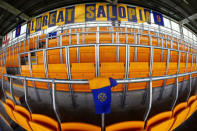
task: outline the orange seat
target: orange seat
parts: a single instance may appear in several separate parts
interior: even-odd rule
[[[85,63],[95,63],[95,47],[80,47],[80,62]]]
[[[187,115],[187,119],[196,111],[197,105],[197,97],[195,96],[191,96],[188,101],[188,103],[189,111]]]
[[[154,53],[153,60],[155,62],[161,62],[162,56],[162,50],[160,49],[154,49]],[[167,60],[167,50],[163,50],[163,62],[166,62]],[[148,55],[150,56],[149,53]]]
[[[146,131],[159,131],[157,130],[162,131],[168,131],[172,125],[174,121],[174,118],[172,116],[172,111],[166,111],[168,112],[163,112],[156,115],[147,120]]]
[[[91,79],[95,77],[95,70],[94,63],[72,63],[71,72],[71,78],[74,79]],[[90,91],[89,85],[85,84],[87,85],[80,84],[80,85],[75,84],[71,84],[74,86],[72,86],[75,91],[84,91],[82,92]]]
[[[95,44],[96,42],[96,33],[87,33],[89,34],[85,34],[85,44]]]
[[[13,101],[9,99],[6,99],[5,103],[3,103],[3,105],[7,113],[12,120],[16,122],[16,120],[13,114],[14,108],[15,105]]]
[[[134,34],[130,34],[129,32],[128,37],[128,43],[131,44],[136,44],[135,41]],[[137,41],[137,34],[136,36],[136,43]]]
[[[112,46],[100,46],[99,51],[99,56],[100,54],[99,58],[100,62],[116,62],[116,57],[117,59],[116,52],[116,48],[118,47]]]
[[[43,78],[45,78],[45,74],[44,65],[32,65],[32,77]],[[24,65],[22,66],[21,67],[21,75],[24,76],[30,77],[30,74],[29,65]],[[46,89],[47,87],[47,83],[41,82],[35,82],[35,87],[39,88],[43,88]],[[33,85],[32,81],[27,81],[27,86],[29,86],[33,87]]]
[[[115,63],[101,63],[100,72],[100,76],[106,77],[110,77],[116,79],[124,79],[125,77],[125,68],[124,63],[117,63],[113,62]],[[122,91],[123,89],[123,84],[118,84],[117,86],[112,88],[112,91]]]
[[[48,78],[63,79],[67,79],[67,71],[66,64],[49,64],[48,67]],[[68,85],[69,84],[56,84],[56,88],[57,90],[61,90],[68,91],[69,90]]]
[[[48,42],[48,47],[55,47],[59,46],[59,39],[55,38],[56,39],[49,39]]]
[[[152,76],[155,77],[162,76],[166,75],[166,62],[155,62],[153,63],[153,67]],[[152,87],[159,87],[163,86],[163,84],[164,80],[161,80],[157,81],[153,81],[152,83]]]
[[[31,127],[33,131],[59,131],[59,126],[57,121],[47,116],[39,114],[33,114],[31,115],[32,119],[33,120],[29,121],[30,127]]]
[[[0,67],[0,76],[2,79],[3,74],[6,74],[6,68],[3,66],[4,67]],[[4,80],[7,80],[7,77],[4,77]]]
[[[149,77],[149,63],[147,62],[132,62],[130,63],[129,72],[129,78],[142,78]],[[142,89],[146,88],[147,84],[147,82],[142,82],[140,83],[132,83],[128,84],[128,90],[133,90]]]
[[[23,106],[16,105],[13,112],[14,116],[15,117],[18,124],[25,129],[29,131],[31,131],[32,130],[29,124],[30,119],[31,121],[31,116],[29,112],[26,108],[22,107]]]
[[[119,41],[116,41],[117,42],[115,43],[125,44],[126,42],[126,37],[125,33],[121,33],[120,31],[118,38],[119,36]],[[115,40],[116,40],[116,33],[115,35],[114,33],[115,37],[114,36]]]
[[[171,128],[171,130],[175,129],[177,127],[181,124],[183,123],[181,122],[184,122],[186,118],[189,111],[189,108],[187,106],[187,102],[183,102],[185,103],[181,103],[176,106],[173,110],[173,116],[175,119],[173,124]]]
[[[150,60],[150,49],[148,48],[140,48],[142,47],[139,48],[138,46],[137,51],[137,61],[140,62],[149,62]]]
[[[99,36],[99,43],[103,44],[104,43],[112,43],[112,34],[110,33],[100,33]],[[114,39],[115,40],[115,36]],[[113,42],[115,43],[115,41]]]
[[[127,122],[122,122],[110,125],[106,127],[106,131],[144,131],[144,123],[145,125],[144,121],[125,121]]]
[[[65,64],[48,64],[48,78],[63,79],[67,79],[67,69]],[[46,78],[45,73],[44,65],[42,64],[40,65],[32,65],[32,77],[42,78]],[[24,76],[30,77],[29,65],[28,67],[28,65],[25,65],[21,66],[21,75]],[[35,85],[37,88],[48,89],[48,84],[43,82],[36,82],[35,80]],[[66,84],[58,84],[56,86],[58,91],[59,90],[64,90],[68,91],[69,89],[68,90],[68,85]],[[29,81],[28,80],[27,85],[32,87],[33,85],[31,81]]]
[[[45,73],[44,65],[32,65],[32,77],[41,78],[46,78]],[[44,89],[48,89],[47,83],[41,82],[36,82],[35,80],[35,87]]]
[[[41,35],[40,36],[41,41],[40,39],[41,42],[46,42],[46,34],[43,34]]]
[[[170,62],[169,65],[168,71],[168,75],[173,75],[177,74],[177,72],[178,66],[176,62]],[[167,79],[166,81],[166,85],[169,85],[175,83],[176,78],[171,78],[173,79]]]
[[[69,51],[70,63],[77,63],[77,48],[76,47],[74,48],[69,48]]]
[[[186,63],[180,63],[179,72],[179,74],[181,74],[185,73]],[[183,77],[179,77],[179,82],[183,81],[184,79],[184,75]],[[186,76],[185,75],[185,77],[186,77]]]
[[[93,125],[84,123],[74,122],[71,123],[71,122],[66,123],[68,122],[64,123],[61,123],[61,127],[62,131],[99,131],[102,129],[100,127]]]
[[[61,63],[60,50],[61,49],[54,49],[52,50],[48,50],[48,64],[60,64]],[[43,51],[38,51],[40,52],[36,52],[37,64],[44,64]],[[65,56],[66,58],[65,53],[65,49],[62,49],[62,60],[64,61],[62,61],[64,64],[66,60]]]

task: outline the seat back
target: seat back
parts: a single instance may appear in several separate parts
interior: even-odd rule
[[[46,78],[45,73],[44,65],[32,65],[32,77],[42,78]],[[35,86],[38,88],[48,89],[47,83],[41,82],[35,82]]]
[[[174,118],[172,116],[172,111],[166,111],[168,112],[163,112],[156,115],[147,120],[146,129],[146,131],[159,131],[157,130],[162,131],[168,131],[172,125],[174,121]]]
[[[95,68],[94,63],[72,63],[71,68],[71,78],[74,79],[91,79],[95,77]],[[90,91],[89,85],[85,84],[87,85],[79,84],[81,85],[75,84],[73,84],[73,89],[76,91],[82,91],[87,92],[85,91]]]
[[[73,123],[62,123],[61,126],[61,130],[64,131],[99,131],[102,129],[99,127],[94,125],[83,123],[75,122],[71,122]]]
[[[57,38],[53,39],[49,39],[48,42],[48,47],[55,47],[59,46],[59,39]]]
[[[178,66],[176,62],[170,62],[169,65],[168,71],[168,75],[173,75],[177,73]],[[171,78],[173,79],[167,79],[166,81],[166,85],[167,85],[175,83],[175,78]]]
[[[32,130],[29,124],[30,119],[31,121],[31,116],[29,111],[25,108],[21,106],[17,105],[16,104],[15,109],[13,112],[15,118],[18,124],[25,129],[29,131],[31,131]]]
[[[155,62],[153,63],[153,67],[152,76],[155,77],[162,76],[166,75],[166,62]],[[153,80],[152,87],[159,87],[163,86],[163,84],[164,80],[160,80],[158,81],[154,81]]]
[[[60,49],[55,49],[51,50],[48,50],[48,64],[60,64],[61,62]],[[43,51],[38,51],[40,52],[36,52],[37,64],[44,64],[44,62]],[[62,61],[64,64],[66,59],[65,54],[65,49],[62,49],[62,60],[64,61]]]
[[[173,116],[175,119],[173,125],[172,124],[171,130],[175,129],[177,127],[183,122],[184,122],[184,121],[186,118],[189,111],[189,108],[187,106],[187,102],[184,102],[179,104],[174,108],[173,112]]]
[[[85,63],[90,63],[88,62],[92,63],[95,63],[95,47],[80,47],[80,62]]]
[[[114,62],[118,61],[116,60],[117,56],[116,55],[116,51],[117,47],[113,46],[100,46],[99,51],[99,56],[100,62]]]
[[[68,79],[67,75],[67,71],[66,64],[48,64],[48,78],[61,79]],[[56,84],[56,89],[59,90],[67,91],[69,90],[68,85],[69,84]]]
[[[106,127],[106,131],[144,131],[144,121],[125,121],[127,122],[122,122],[110,125]]]
[[[196,110],[197,106],[197,100],[196,96],[191,96],[188,101],[188,105],[189,111],[187,116],[187,120]]]
[[[147,62],[132,62],[130,63],[129,72],[129,78],[140,78],[149,77],[149,63]],[[134,90],[141,89],[145,89],[147,85],[147,82],[141,82],[139,83],[132,83],[128,84],[128,90]]]
[[[31,115],[32,119],[33,120],[29,121],[30,127],[31,127],[33,131],[53,131],[51,130],[55,131],[59,131],[59,126],[57,121],[47,116],[39,114],[33,114]]]
[[[12,120],[16,122],[16,120],[13,114],[14,108],[15,105],[13,101],[9,99],[8,100],[7,98],[5,103],[3,103],[3,105],[7,113]]]
[[[125,75],[125,68],[124,63],[120,62],[118,63],[112,62],[110,63],[101,63],[100,72],[100,76],[106,77],[110,77],[116,79],[124,79]],[[117,86],[112,88],[112,91],[122,91],[123,89],[123,84],[118,84]]]

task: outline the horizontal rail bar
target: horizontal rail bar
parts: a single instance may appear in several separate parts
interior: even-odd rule
[[[191,54],[196,55],[194,54],[193,53],[181,50],[166,48],[164,48],[156,46],[147,45],[139,44],[141,45],[135,44],[130,44],[122,43],[124,44],[112,43],[114,44],[110,43],[106,43],[104,44],[97,44],[100,46],[124,46],[129,45],[131,47],[136,47],[149,48],[154,47],[156,49],[160,49],[167,50],[169,49],[170,51],[174,51],[178,52]],[[66,47],[72,48],[77,47],[86,47],[95,46],[96,42],[95,44],[87,44],[73,45],[69,45],[58,47],[52,47],[43,49],[39,49],[30,51],[21,53],[17,53],[20,55],[24,54],[28,54],[30,52],[30,53],[42,51],[46,49],[49,50],[58,49],[62,49]]]
[[[26,79],[28,81],[29,81],[48,82],[46,83],[50,82],[51,84],[54,80],[54,83],[65,84],[87,84],[89,83],[87,79],[82,79],[84,80],[78,79],[74,79],[70,80],[66,79],[56,79],[40,78],[29,77],[17,76],[5,74],[2,75],[10,78],[11,78],[23,80]],[[178,74],[165,76],[154,77],[140,78],[135,79],[131,78],[125,79],[116,79],[118,84],[136,83],[143,82],[149,82],[150,80],[153,81],[168,79],[172,79],[173,78],[185,76],[193,74],[197,74],[197,71],[193,72],[190,72],[182,74]]]

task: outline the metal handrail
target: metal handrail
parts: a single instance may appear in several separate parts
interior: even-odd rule
[[[41,78],[29,77],[19,76],[4,74],[3,75],[3,76],[15,79],[23,80],[26,79],[28,81],[32,81],[43,82],[48,83],[48,82],[52,83],[53,82],[59,84],[87,84],[89,83],[87,79],[74,79],[70,80],[66,79],[57,79]],[[178,77],[181,77],[194,74],[197,74],[197,71],[193,71],[195,72],[191,72],[180,74],[171,75],[155,77],[138,78],[119,79],[116,79],[117,83],[120,84],[136,83],[143,82],[149,82],[150,80],[155,81],[161,80],[170,79]]]
[[[154,29],[154,32],[155,30],[157,28],[153,27],[149,26],[151,25],[146,26],[148,25],[144,25],[141,27],[140,25],[136,24],[138,28],[139,26],[140,30],[144,30],[148,31],[148,30],[144,28],[147,26],[150,32],[150,29]],[[129,23],[127,24],[126,22],[125,25],[125,27],[122,28],[129,28],[127,27],[126,26],[126,25],[128,25],[134,28],[135,26],[133,24]],[[161,33],[164,35],[167,35],[162,33],[165,32],[167,32],[165,30],[161,29],[160,28],[159,32],[155,32],[156,33]],[[82,27],[73,27],[75,28],[69,27],[69,29],[73,29],[84,28]],[[171,37],[178,39],[178,37],[175,37],[174,33],[173,36],[171,33]],[[83,23],[77,23],[79,24],[74,24],[77,25],[86,25]],[[109,26],[103,26],[99,25],[99,27],[111,27]],[[80,32],[81,34],[86,33],[88,32]],[[15,45],[17,42],[21,42],[20,41],[16,41]],[[85,28],[88,28],[88,26],[85,26]],[[59,28],[55,31],[60,31],[58,30]],[[142,32],[141,35],[143,35]],[[181,39],[180,36],[179,39]],[[184,40],[185,39],[181,40],[184,41]],[[10,42],[13,43],[15,42]],[[116,27],[115,25],[114,27]],[[119,27],[118,25],[117,27]],[[137,27],[136,29],[138,29]],[[108,33],[110,33],[109,31]],[[124,33],[123,31],[122,33]],[[186,40],[185,42],[187,42]],[[191,45],[193,45],[192,43]],[[169,33],[168,34],[169,36]]]

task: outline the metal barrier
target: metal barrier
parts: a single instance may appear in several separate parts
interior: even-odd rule
[[[16,103],[16,99],[15,101],[14,95],[12,83],[12,79],[15,79],[24,80],[24,87],[25,101],[30,112],[32,113],[31,107],[29,106],[28,99],[28,92],[27,81],[36,81],[41,82],[52,83],[52,95],[53,109],[60,125],[61,121],[58,111],[56,107],[56,84],[60,83],[63,84],[88,84],[88,80],[65,80],[49,79],[45,79],[26,77],[18,76],[3,74],[2,81],[2,89],[4,94],[5,100],[7,97],[4,90],[4,76],[10,78],[10,83],[9,87],[13,101],[14,100],[15,105]],[[134,79],[118,79],[117,82],[119,84],[124,84],[140,82],[149,82],[149,91],[148,89],[149,95],[149,102],[148,106],[144,115],[144,119],[145,123],[151,110],[152,104],[152,81],[160,80],[164,80],[174,78],[176,78],[176,94],[173,101],[171,110],[173,109],[177,101],[179,93],[178,78],[178,77],[190,75],[189,91],[187,95],[187,101],[189,97],[191,92],[191,75],[197,73],[197,71],[194,72],[190,72],[190,73],[171,75],[172,76],[154,77],[142,78]],[[102,131],[106,130],[105,129],[105,119],[103,114],[102,116],[102,120],[101,125]],[[126,94],[127,93],[123,94],[126,95]]]

